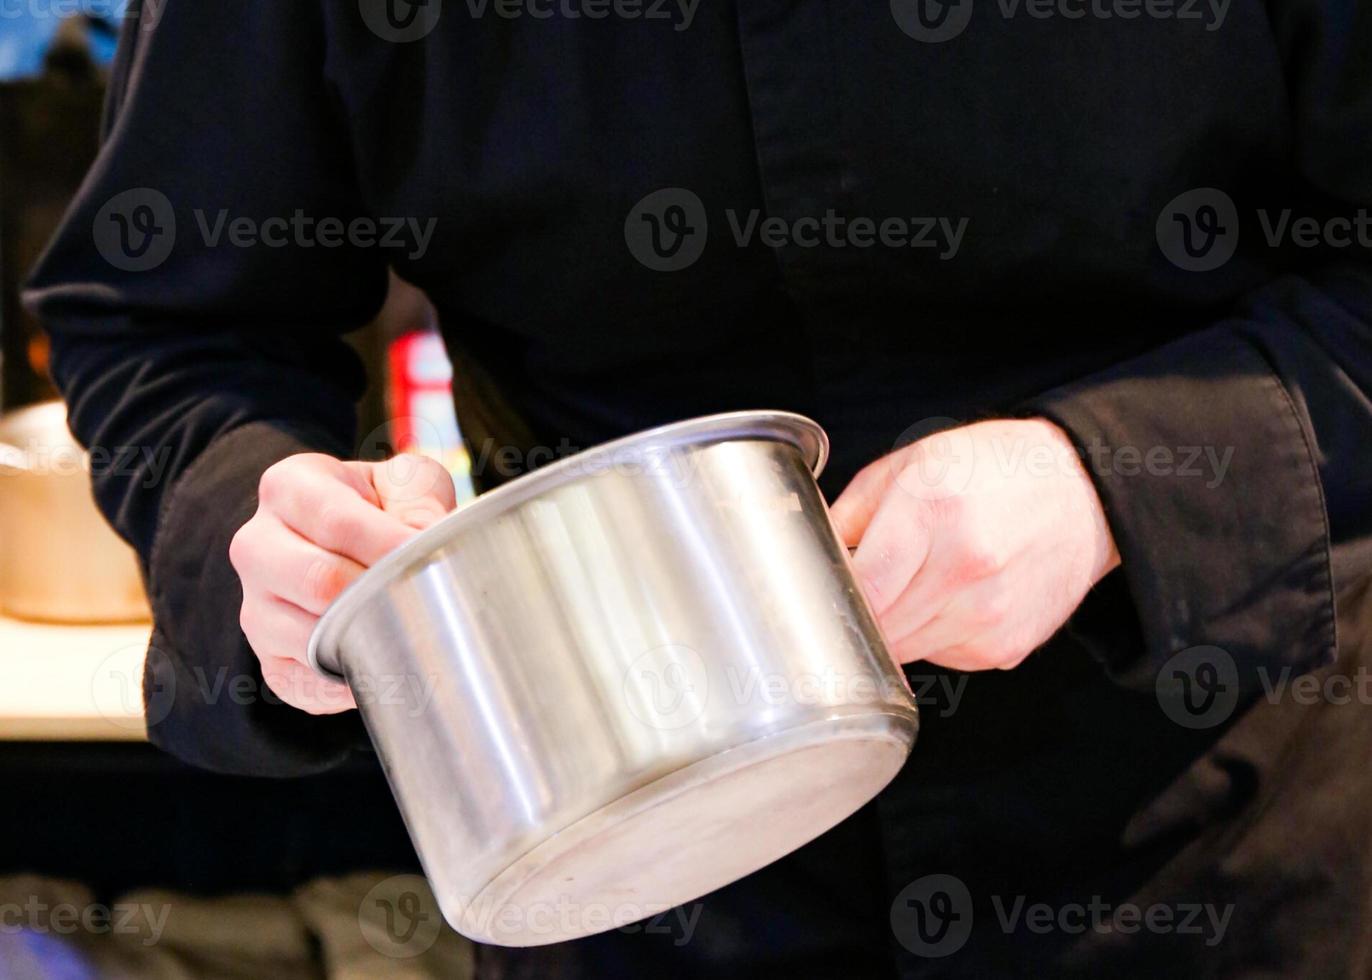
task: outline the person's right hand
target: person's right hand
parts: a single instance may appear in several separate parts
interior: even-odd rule
[[[322,454],[297,454],[274,465],[261,476],[258,510],[231,540],[229,558],[242,583],[244,597],[240,618],[241,627],[259,661],[264,681],[285,702],[313,714],[332,714],[357,706],[346,684],[318,675],[306,662],[307,643],[317,620],[334,598],[367,568],[418,531],[433,524],[456,506],[454,487],[449,473],[433,459],[407,454],[379,463],[344,461]]]

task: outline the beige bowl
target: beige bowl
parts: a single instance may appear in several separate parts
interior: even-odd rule
[[[131,622],[149,619],[149,611],[134,551],[116,535],[97,508],[91,492],[89,458],[72,437],[66,423],[65,406],[60,402],[49,402],[12,412],[0,419],[0,612],[23,619],[69,623]]]

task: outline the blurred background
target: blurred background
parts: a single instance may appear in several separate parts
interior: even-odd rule
[[[193,771],[150,747],[144,737],[141,674],[150,626],[133,555],[96,519],[80,449],[72,444],[48,374],[48,345],[39,324],[19,305],[19,290],[97,151],[102,106],[123,0],[2,0],[0,24],[0,444],[0,511],[0,772],[8,805],[0,808],[0,978],[334,976],[462,976],[467,960],[459,939],[442,931],[383,777],[371,762],[313,778],[283,781],[246,779]],[[377,320],[349,338],[366,362],[372,385],[358,409],[361,445],[372,456],[413,449],[436,457],[452,470],[461,498],[472,496],[468,459],[453,416],[452,375],[425,296],[393,277],[391,295]],[[76,926],[61,925],[68,909],[76,912]],[[116,929],[120,917],[138,928]]]

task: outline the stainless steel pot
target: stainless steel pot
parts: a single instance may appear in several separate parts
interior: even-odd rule
[[[472,939],[507,945],[539,945],[607,930],[684,903],[762,867],[822,833],[872,798],[903,765],[918,729],[915,704],[858,590],[814,479],[827,456],[827,438],[814,422],[783,412],[716,415],[648,431],[560,461],[479,498],[390,554],[350,587],[322,617],[309,645],[312,665],[348,679],[446,919]]]
[[[115,534],[96,507],[91,491],[88,455],[80,448],[67,427],[65,406],[58,401],[23,408],[0,418],[0,611],[26,619],[73,623],[119,622],[147,620],[149,612],[134,551]]]

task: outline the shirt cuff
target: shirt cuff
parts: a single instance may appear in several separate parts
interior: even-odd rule
[[[1195,646],[1220,646],[1238,665],[1241,691],[1252,694],[1262,676],[1288,669],[1299,673],[1333,661],[1336,642],[1327,514],[1308,430],[1289,394],[1260,352],[1233,332],[1217,326],[1033,398],[1019,413],[1045,416],[1067,432],[1099,492],[1123,565],[1099,584],[1069,624],[1117,680],[1130,686],[1151,687],[1164,660]],[[1136,619],[1118,614],[1130,604]],[[1131,604],[1116,602],[1127,591]]]
[[[178,479],[160,516],[148,565],[148,586],[155,624],[143,680],[149,739],[157,746],[193,765],[217,771],[256,776],[302,776],[331,768],[368,743],[356,711],[330,716],[313,716],[283,703],[263,682],[258,662],[238,624],[243,590],[228,557],[230,539],[255,511],[260,475],[274,463],[298,452],[338,451],[327,436],[272,422],[249,422],[218,436]]]

